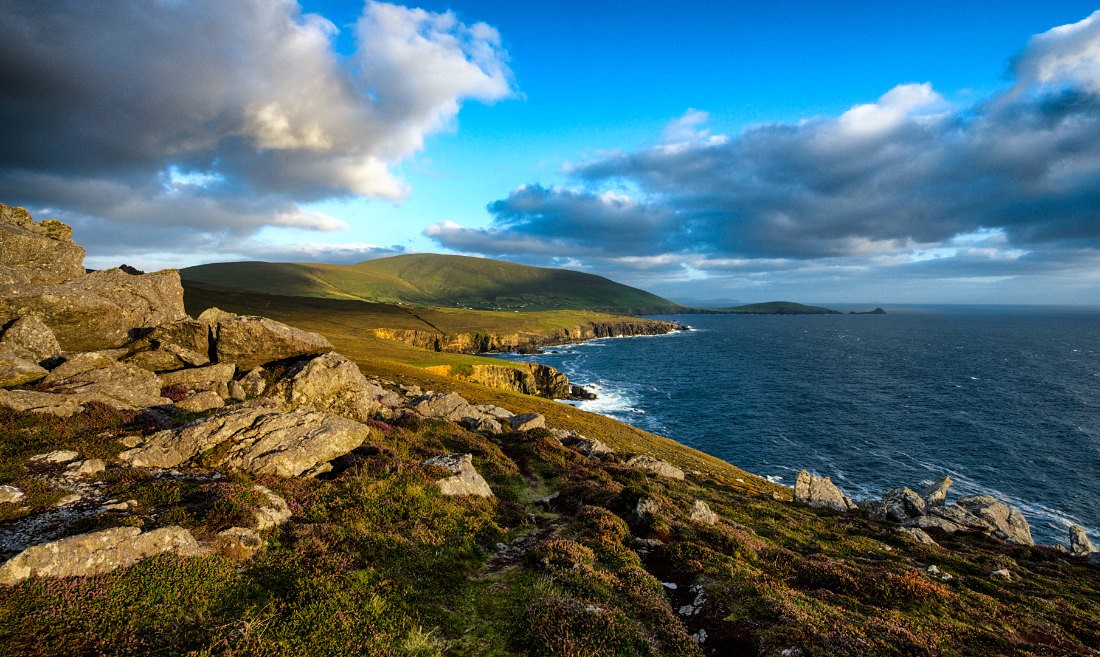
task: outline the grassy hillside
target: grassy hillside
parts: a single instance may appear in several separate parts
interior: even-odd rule
[[[586,310],[628,313],[679,312],[685,308],[658,296],[593,275],[567,270],[532,267],[488,259],[432,254],[414,254],[368,261],[352,265],[246,262],[208,264],[181,270],[183,281],[201,283],[228,290],[297,296],[362,300],[375,302],[498,310]]]
[[[840,314],[839,312],[827,308],[807,305],[786,301],[769,302],[749,304],[730,308],[698,311],[704,313],[733,314],[777,314],[781,315],[828,314]]]

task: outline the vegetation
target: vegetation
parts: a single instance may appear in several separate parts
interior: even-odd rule
[[[692,312],[707,314],[764,314],[774,315],[841,314],[837,311],[817,306],[812,306],[786,301],[775,301],[773,302],[756,303],[727,308],[719,309],[697,310]]]
[[[217,263],[181,269],[184,282],[204,284],[222,289],[257,293],[367,301],[379,303],[489,310],[583,310],[633,314],[675,313],[684,310],[682,306],[652,294],[593,275],[569,270],[532,267],[488,259],[434,254],[415,254],[372,260],[352,265],[249,262]]]

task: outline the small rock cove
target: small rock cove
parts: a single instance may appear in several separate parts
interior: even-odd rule
[[[1100,485],[1094,475],[1100,468],[1100,310],[1085,308],[1004,308],[914,307],[890,309],[885,316],[681,316],[660,318],[691,325],[693,330],[655,338],[607,339],[546,349],[535,355],[502,354],[509,360],[543,363],[561,370],[575,383],[588,384],[600,397],[575,405],[669,437],[791,487],[799,469],[830,476],[851,498],[877,497],[898,486],[922,487],[948,474],[955,481],[952,496],[990,494],[1022,509],[1039,544],[1066,544],[1070,525],[1082,524],[1094,541],[1100,538]]]

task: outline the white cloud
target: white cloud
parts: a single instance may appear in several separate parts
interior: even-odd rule
[[[1054,28],[1032,38],[1023,52],[1016,60],[1015,67],[1019,89],[1035,85],[1073,85],[1092,92],[1100,92],[1100,10],[1079,22]]]

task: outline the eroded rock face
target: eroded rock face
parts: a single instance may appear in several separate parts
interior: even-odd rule
[[[683,480],[685,476],[682,470],[662,460],[646,455],[636,455],[628,460],[626,464],[627,466],[659,476],[679,480]]]
[[[140,529],[132,527],[122,527],[70,537],[54,542],[28,548],[0,566],[0,584],[13,584],[32,576],[47,576],[62,577],[95,575],[109,572],[117,568],[131,565],[143,559],[166,552],[187,556],[206,554],[188,530],[173,526],[142,533]]]
[[[1016,508],[1005,504],[988,495],[962,497],[957,502],[959,506],[989,523],[994,527],[994,535],[1025,545],[1031,545],[1035,544],[1030,532],[1030,527],[1021,512]]]
[[[228,384],[233,378],[236,372],[236,366],[232,363],[218,363],[218,364],[163,373],[159,377],[160,385],[167,387],[172,386],[181,386],[191,392],[208,391],[215,392],[222,398],[228,398],[229,394]]]
[[[225,405],[223,398],[213,391],[198,392],[183,400],[176,403],[177,408],[193,413],[200,413],[219,408],[223,408]]]
[[[1070,553],[1076,556],[1086,556],[1097,551],[1089,539],[1083,528],[1079,525],[1072,525],[1069,531],[1070,535]]]
[[[369,419],[382,407],[378,400],[386,391],[380,387],[369,383],[355,364],[345,357],[336,353],[329,353],[314,358],[293,368],[283,379],[277,382],[269,394],[292,407],[303,406],[326,411],[361,422]]]
[[[84,408],[83,401],[77,396],[56,394],[24,390],[8,390],[0,389],[0,407],[19,412],[40,413],[49,414],[64,418],[83,412]]]
[[[882,498],[886,508],[887,519],[897,522],[901,522],[914,517],[924,515],[926,508],[926,503],[920,495],[907,487],[888,490]]]
[[[85,274],[83,266],[85,251],[71,240],[71,228],[53,219],[36,223],[24,208],[8,206],[0,203],[0,288],[7,286],[37,284],[58,284],[78,278]]]
[[[149,334],[130,345],[130,353],[122,360],[153,371],[168,371],[181,369],[185,367],[199,367],[209,364],[209,327],[204,323],[189,319],[185,319],[157,326]]]
[[[208,465],[286,477],[311,476],[327,471],[329,461],[350,452],[366,440],[371,431],[367,426],[329,413],[299,409],[284,411],[272,406],[245,406],[229,410],[180,428],[155,433],[143,446],[122,453],[120,457],[139,467],[171,468],[190,461],[208,450],[215,450],[203,461]]]
[[[17,353],[25,352],[25,357],[37,363],[59,356],[61,352],[61,348],[49,327],[38,318],[33,316],[18,318],[8,326],[0,337],[0,352],[7,348]]]
[[[426,460],[423,464],[443,468],[452,472],[455,476],[437,480],[436,484],[444,496],[471,496],[492,497],[493,493],[486,481],[476,470],[473,465],[473,458],[471,454],[450,454],[452,455],[439,456]]]
[[[946,502],[947,493],[954,481],[948,476],[945,476],[920,492],[920,496],[924,499],[925,505],[929,507],[944,506]]]
[[[534,413],[522,414],[516,415],[510,418],[511,427],[513,431],[521,432],[539,428],[546,428],[546,424],[545,417],[540,414]]]
[[[233,362],[244,371],[274,361],[326,353],[334,350],[330,342],[320,335],[300,330],[267,318],[252,316],[235,316],[218,320],[215,332],[215,349],[218,363]]]
[[[50,392],[76,396],[79,402],[97,401],[122,410],[146,408],[171,403],[169,400],[160,396],[161,384],[155,375],[139,367],[115,362],[112,366],[88,370],[56,382],[50,385]]]
[[[804,470],[798,473],[794,489],[794,500],[811,506],[821,508],[830,508],[843,512],[857,508],[832,481],[829,477],[818,477]]]

